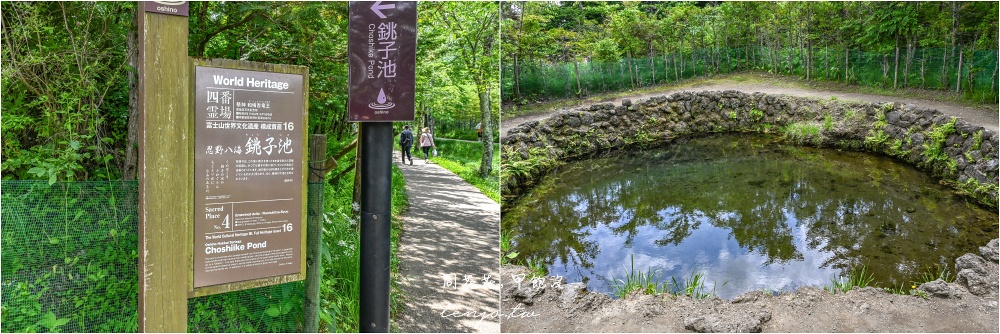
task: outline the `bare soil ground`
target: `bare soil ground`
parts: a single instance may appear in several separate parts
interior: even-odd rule
[[[557,106],[545,108],[512,117],[501,117],[501,136],[511,129],[523,123],[544,119],[561,110],[571,110],[599,103],[615,102],[616,104],[625,99],[636,101],[683,91],[719,91],[734,90],[748,93],[759,92],[768,94],[827,99],[834,98],[838,100],[866,102],[899,102],[939,110],[944,113],[962,118],[971,123],[996,131],[1000,130],[1000,116],[997,105],[970,106],[927,98],[940,92],[914,90],[905,90],[902,97],[837,91],[831,90],[826,87],[811,87],[800,82],[783,78],[773,78],[765,76],[762,80],[745,80],[750,74],[743,74],[735,76],[698,80],[649,92],[637,93],[633,95],[619,94],[615,97],[597,98],[575,101],[570,100],[552,104]]]
[[[528,269],[518,266],[502,266],[501,271],[504,286],[502,292],[502,332],[998,332],[997,259],[996,255],[997,239],[980,249],[984,257],[968,254],[959,259],[959,280],[952,284],[939,280],[921,285],[918,290],[925,291],[927,297],[893,294],[871,287],[834,294],[817,287],[804,287],[793,293],[785,293],[775,296],[758,291],[749,292],[731,301],[712,298],[698,300],[682,296],[633,294],[617,300],[603,294],[586,292],[583,283],[566,284],[564,279],[548,277],[541,281],[524,278],[519,285],[513,278],[529,276]]]

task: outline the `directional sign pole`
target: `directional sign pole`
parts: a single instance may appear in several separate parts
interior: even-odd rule
[[[361,187],[361,216],[360,247],[361,251],[360,268],[360,309],[359,320],[361,332],[383,333],[388,332],[389,314],[390,240],[391,190],[391,166],[393,138],[392,122],[367,122],[362,124],[361,163],[362,174]]]
[[[361,332],[389,332],[389,322],[391,179],[391,160],[394,140],[392,121],[413,121],[414,105],[416,31],[416,3],[412,1],[376,1],[372,2],[351,2],[349,24],[349,66],[350,70],[349,121],[361,122],[360,163],[361,190],[360,207],[361,211],[360,244],[360,305],[359,320]]]

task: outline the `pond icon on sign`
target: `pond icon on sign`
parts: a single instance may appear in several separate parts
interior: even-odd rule
[[[377,102],[373,102],[368,105],[371,108],[380,110],[384,110],[392,108],[396,105],[392,102],[388,102],[385,94],[383,89],[380,88],[380,91],[377,97]]]

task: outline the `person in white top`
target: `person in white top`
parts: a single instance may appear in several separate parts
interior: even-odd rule
[[[419,143],[422,150],[425,156],[425,165],[429,160],[429,155],[431,148],[436,149],[432,135],[431,135],[429,127],[423,128],[423,132],[420,136]]]

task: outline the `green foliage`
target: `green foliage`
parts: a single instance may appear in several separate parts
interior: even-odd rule
[[[705,286],[706,282],[704,273],[696,271],[692,271],[683,281],[677,281],[675,277],[671,277],[670,291],[673,296],[688,296],[694,299],[704,299],[715,295],[715,292],[707,292]],[[721,284],[723,286],[728,282]]]
[[[762,120],[764,116],[764,112],[758,109],[754,108],[752,109],[751,109],[749,113],[750,117],[751,120],[755,122]]]
[[[883,131],[879,129],[873,129],[871,135],[865,137],[864,145],[870,150],[876,151],[880,148],[889,140],[889,136]]]
[[[630,255],[630,268],[625,268],[625,274],[624,279],[617,279],[612,276],[611,287],[615,295],[619,298],[623,298],[635,291],[640,291],[640,293],[652,295],[658,295],[662,293],[666,290],[665,284],[661,283],[659,275],[657,271],[652,271],[648,268],[646,272],[637,271],[634,266],[634,255]]]
[[[513,2],[502,7],[503,68],[502,85],[504,102],[519,104],[555,98],[576,98],[602,92],[625,91],[671,83],[694,77],[745,71],[759,71],[814,80],[835,81],[872,87],[959,90],[965,100],[981,103],[998,101],[994,71],[997,67],[997,3],[959,2],[954,14],[951,7],[933,3],[912,3],[892,2],[881,5],[865,2],[728,2],[701,4],[664,2],[600,2],[580,4],[573,2]],[[899,60],[895,56],[896,46],[901,50]],[[962,19],[952,23],[953,14]]]
[[[3,209],[2,254],[2,275],[6,283],[2,290],[3,308],[0,323],[4,332],[36,331],[55,332],[128,332],[137,330],[136,316],[138,280],[137,267],[136,200],[135,183],[122,182],[74,183],[59,182],[54,184],[31,181],[4,181],[2,200]]]
[[[841,292],[845,293],[856,288],[861,288],[868,287],[874,280],[873,274],[869,272],[865,266],[860,266],[862,267],[854,268],[846,273],[847,276],[839,276],[836,278],[831,278],[831,285],[825,288],[832,293]]]
[[[832,115],[828,114],[825,114],[823,120],[823,131],[831,131],[833,128],[833,120]]]
[[[924,151],[922,154],[925,158],[925,162],[932,165],[939,163],[944,163],[948,165],[950,170],[954,171],[953,163],[947,154],[945,144],[949,135],[955,133],[955,123],[957,119],[953,117],[949,122],[939,126],[935,125],[926,133],[928,138],[923,145]],[[947,164],[950,160],[951,164]]]
[[[453,140],[447,140],[439,138],[435,143],[437,145],[439,156],[432,158],[432,161],[453,172],[480,190],[486,196],[499,203],[499,173],[500,163],[499,159],[493,159],[494,166],[493,171],[488,178],[479,177],[478,172],[481,161],[482,145],[476,142],[468,142]]]
[[[783,138],[797,144],[802,144],[811,143],[815,145],[820,145],[827,139],[822,133],[820,127],[821,125],[811,122],[799,122],[787,125],[783,130]]]
[[[359,296],[359,274],[360,244],[359,215],[354,211],[357,204],[353,202],[353,171],[334,183],[326,182],[324,198],[323,266],[324,273],[320,288],[320,331],[337,332],[358,332]],[[401,299],[398,250],[402,223],[399,216],[410,203],[405,191],[405,180],[400,170],[394,166],[392,173],[392,228],[390,234],[391,257],[390,262],[390,311],[393,317],[398,316],[402,306]],[[342,142],[332,141],[328,143],[328,150],[334,152],[347,145],[354,138],[345,138]],[[354,153],[343,156],[339,161],[341,166],[347,166],[354,158]]]
[[[543,277],[547,275],[548,271],[546,266],[543,260],[539,259],[528,259],[524,261],[524,265],[528,267],[529,271],[530,271],[529,278],[539,277]]]
[[[983,137],[982,139],[983,130],[979,130],[973,134],[973,144],[971,148],[973,150],[979,150],[982,143]]]
[[[2,174],[4,179],[40,179],[54,181],[118,178],[126,145],[125,138],[128,115],[128,85],[131,68],[127,62],[126,40],[129,31],[134,29],[135,3],[119,2],[2,2],[4,46],[2,50],[2,129]]]

